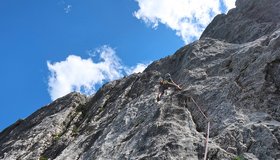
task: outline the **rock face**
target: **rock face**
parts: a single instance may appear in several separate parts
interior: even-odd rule
[[[122,159],[167,159],[190,160],[203,159],[206,135],[207,123],[194,102],[190,100],[192,97],[208,117],[211,123],[209,145],[207,157],[212,160],[249,159],[271,160],[280,159],[280,31],[279,22],[280,12],[275,10],[279,7],[279,0],[238,0],[236,9],[231,10],[227,15],[218,15],[204,32],[200,40],[179,49],[175,54],[154,62],[142,73],[132,75],[106,84],[93,96],[87,97],[78,93],[71,93],[40,109],[24,120],[20,120],[0,133],[0,159],[10,160],[19,159],[54,159],[58,160],[93,159],[107,160]],[[183,87],[182,91],[167,90],[161,101],[155,102],[161,76],[169,72],[175,81]]]
[[[216,16],[212,22],[208,26],[202,34],[201,38],[208,37],[213,38],[232,43],[240,43],[250,42],[255,40],[265,35],[270,34],[280,28],[280,14],[279,10],[280,6],[280,0],[236,0],[236,8],[229,11],[227,15],[223,14]]]

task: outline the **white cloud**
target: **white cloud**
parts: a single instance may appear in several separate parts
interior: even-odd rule
[[[139,62],[136,66],[128,68],[125,69],[126,74],[130,75],[130,74],[142,72],[145,70],[150,63],[150,62],[146,64],[140,63]]]
[[[66,14],[70,12],[72,8],[72,5],[66,5],[64,9],[64,10]]]
[[[137,73],[142,72],[147,68],[147,64],[138,63],[136,66],[136,67],[133,68],[132,73]]]
[[[233,8],[235,8],[235,1],[237,0],[223,0],[223,2],[227,8],[226,9],[227,11]]]
[[[50,74],[48,83],[49,87],[49,93],[52,100],[54,100],[69,93],[73,91],[77,91],[89,95],[95,93],[98,86],[102,84],[106,81],[114,80],[120,78],[124,76],[124,74],[129,74],[144,70],[147,66],[143,64],[139,64],[135,67],[130,67],[131,69],[127,71],[127,67],[121,64],[121,61],[117,55],[116,56],[115,50],[108,46],[103,46],[95,51],[95,56],[99,56],[99,62],[94,62],[92,58],[84,59],[78,56],[74,55],[69,55],[64,61],[51,63],[52,62],[47,62],[47,64]]]
[[[68,14],[70,11],[71,13],[72,7],[72,5],[68,4],[67,3],[65,0],[60,0],[59,2],[58,0],[58,5],[62,6],[65,13]]]
[[[149,25],[156,29],[160,22],[161,23],[167,26],[176,31],[176,34],[182,38],[186,43],[188,43],[199,37],[204,29],[217,14],[221,13],[220,6],[220,0],[136,0],[139,6],[139,10],[133,13],[135,17],[142,20]],[[227,6],[227,10],[234,6],[235,0],[223,0],[225,5]]]

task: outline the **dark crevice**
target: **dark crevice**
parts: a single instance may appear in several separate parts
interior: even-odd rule
[[[84,148],[84,152],[86,152],[91,148],[98,138],[102,135],[103,131],[104,130],[100,130],[98,131],[94,134],[88,138],[86,139],[84,143],[87,143],[86,147]]]
[[[205,125],[204,123],[202,125],[200,121],[201,121],[200,118],[204,118],[199,111],[198,110],[194,103],[192,102],[191,97],[186,97],[186,96],[182,94],[178,94],[177,96],[179,101],[179,106],[183,106],[183,107],[188,109],[190,111],[193,122],[195,123],[196,131],[200,133],[203,133],[204,137],[206,135],[206,131],[205,126],[206,128],[206,122],[208,121],[205,120],[203,120],[203,122],[205,121]],[[199,115],[201,115],[202,116],[198,116]],[[204,114],[206,114],[205,112]],[[197,115],[196,117],[195,115],[196,115]]]
[[[280,59],[277,59],[275,60],[270,63],[268,63],[265,69],[265,80],[266,80],[268,84],[274,84],[278,91],[280,88]]]
[[[67,144],[62,143],[64,142],[59,142],[57,141],[47,148],[42,155],[42,156],[46,157],[50,159],[54,159],[61,154],[63,150],[67,147]]]
[[[121,142],[125,142],[130,140],[137,132],[137,130],[132,131],[131,133],[129,133],[127,137],[122,140],[121,141]]]
[[[241,69],[239,74],[235,79],[236,84],[242,89],[244,89],[244,87],[241,81],[240,80],[241,77],[244,77],[244,73],[245,75],[244,71],[248,68],[249,65],[247,64],[246,66]]]

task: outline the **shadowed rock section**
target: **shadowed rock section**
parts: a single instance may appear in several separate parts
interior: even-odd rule
[[[78,93],[71,93],[40,109],[27,118],[18,121],[0,133],[0,159],[30,159],[83,160],[94,159],[107,160],[128,159],[135,160],[158,159],[199,160],[203,158],[207,123],[195,105],[190,99],[192,96],[208,117],[211,123],[208,158],[212,160],[253,159],[269,160],[280,159],[280,35],[280,28],[276,27],[266,32],[258,31],[259,37],[254,30],[241,28],[233,34],[234,29],[229,28],[228,34],[220,37],[206,36],[195,42],[181,48],[174,54],[154,62],[142,73],[134,74],[106,84],[94,95],[87,97]],[[252,20],[252,26],[245,26],[250,28],[263,23],[274,23],[274,18],[280,14],[273,9],[280,4],[274,0],[237,0],[237,8],[224,15],[226,19],[215,18],[203,34],[210,34],[209,30],[226,32],[225,28],[215,28],[215,24],[232,23],[232,27],[238,27],[232,19],[236,19],[241,22],[250,16],[261,21]],[[166,73],[170,73],[175,81],[181,85],[182,91],[167,90],[161,101],[155,102],[161,77]],[[264,16],[262,18],[252,13],[256,7],[262,13],[269,13],[275,17]]]

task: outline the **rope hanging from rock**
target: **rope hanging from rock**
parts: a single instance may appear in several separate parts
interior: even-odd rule
[[[196,102],[192,97],[190,97],[191,99],[197,107],[201,113],[207,121],[207,132],[205,146],[204,160],[207,160],[208,144],[209,138],[210,126],[210,122],[208,118],[203,112],[202,110]]]

